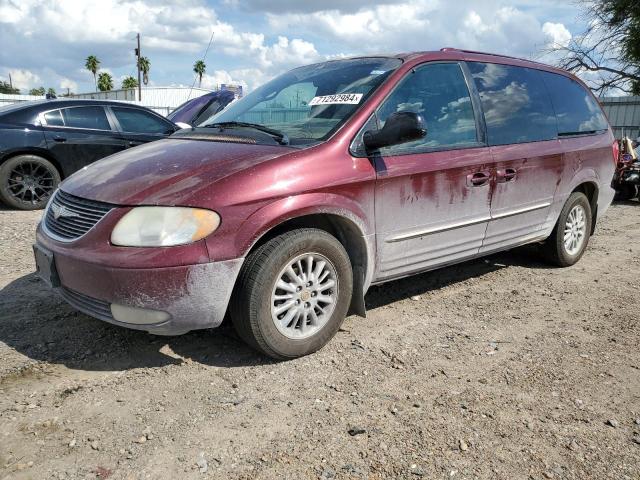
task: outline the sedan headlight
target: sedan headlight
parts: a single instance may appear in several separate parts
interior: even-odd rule
[[[191,243],[206,237],[217,229],[220,223],[220,218],[218,214],[210,210],[185,207],[174,207],[144,206],[134,208],[122,217],[113,229],[111,236],[111,243],[120,246],[147,247],[173,246]]]

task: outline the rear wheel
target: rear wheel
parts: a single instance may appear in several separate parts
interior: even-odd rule
[[[32,210],[44,208],[50,197],[58,186],[61,180],[59,172],[53,164],[44,158],[33,155],[19,155],[4,162],[0,167],[0,200],[8,206],[23,210]]]
[[[590,204],[586,196],[580,192],[575,192],[570,195],[561,212],[557,223],[551,235],[545,242],[544,247],[545,255],[550,262],[561,267],[565,267],[573,265],[581,258],[587,246],[591,232],[592,216]]]
[[[238,279],[231,303],[231,317],[236,331],[247,343],[265,354],[277,359],[291,359],[311,353],[323,347],[335,334],[346,316],[352,293],[352,270],[348,255],[341,243],[334,237],[324,231],[316,229],[298,229],[275,237],[258,248],[248,256]]]

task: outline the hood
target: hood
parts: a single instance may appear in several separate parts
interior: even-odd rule
[[[166,205],[203,206],[198,192],[223,178],[258,164],[291,152],[291,148],[276,145],[242,144],[170,138],[154,142],[118,153],[85,167],[62,182],[61,189],[70,194],[89,199],[121,205]]]

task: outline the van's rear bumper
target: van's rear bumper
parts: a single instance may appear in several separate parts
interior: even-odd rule
[[[217,262],[162,268],[136,269],[110,268],[54,253],[55,268],[60,282],[56,289],[66,301],[79,310],[95,318],[128,328],[142,330],[161,335],[178,335],[192,330],[217,327],[222,323],[238,273],[243,263],[243,258]]]

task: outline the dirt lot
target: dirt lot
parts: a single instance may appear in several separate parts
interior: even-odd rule
[[[229,327],[167,339],[114,327],[73,311],[34,277],[30,243],[40,212],[0,212],[0,479],[151,478],[289,479],[394,478],[501,478],[640,479],[640,203],[613,205],[581,262],[570,269],[552,269],[538,261],[535,250],[526,248],[374,288],[367,295],[369,318],[349,317],[333,342],[314,356],[279,364],[255,354],[236,339]]]

